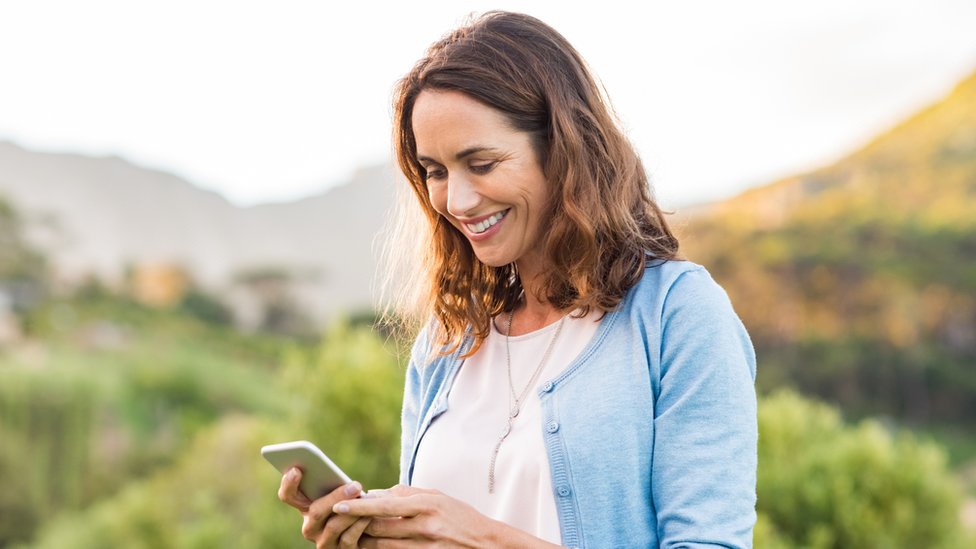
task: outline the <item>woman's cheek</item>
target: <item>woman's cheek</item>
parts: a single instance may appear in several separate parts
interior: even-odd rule
[[[441,216],[445,216],[446,208],[446,194],[440,185],[428,185],[428,195],[432,206]]]

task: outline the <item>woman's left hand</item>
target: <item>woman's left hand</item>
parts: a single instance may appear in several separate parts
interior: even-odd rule
[[[399,485],[387,490],[384,495],[345,501],[334,506],[333,511],[338,514],[372,518],[359,542],[361,547],[382,549],[405,547],[503,547],[517,541],[519,546],[555,547],[525,533],[483,515],[469,505],[438,491]]]

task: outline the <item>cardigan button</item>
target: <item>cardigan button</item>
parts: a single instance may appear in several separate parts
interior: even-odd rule
[[[560,497],[566,497],[570,495],[570,490],[568,486],[562,485],[557,488],[557,492]]]
[[[550,392],[554,389],[554,385],[552,381],[548,381],[543,385],[542,390],[545,392]]]
[[[551,421],[546,424],[546,429],[548,433],[553,433],[557,432],[559,428],[559,424],[555,421]]]

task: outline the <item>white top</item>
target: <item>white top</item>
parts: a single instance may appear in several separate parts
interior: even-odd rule
[[[411,483],[418,487],[435,489],[469,504],[483,514],[554,543],[560,543],[560,532],[548,461],[543,439],[543,429],[537,388],[557,376],[579,355],[596,331],[601,314],[595,311],[580,319],[567,316],[554,347],[533,389],[527,393],[510,433],[501,446],[495,464],[495,485],[493,495],[488,492],[489,465],[493,451],[507,422],[511,397],[506,358],[506,338],[494,325],[479,351],[464,362],[455,379],[448,396],[448,410],[433,421],[419,444]],[[558,326],[557,322],[536,331],[510,338],[512,376],[516,395],[520,395],[540,362]],[[508,318],[506,314],[496,319],[505,330]]]

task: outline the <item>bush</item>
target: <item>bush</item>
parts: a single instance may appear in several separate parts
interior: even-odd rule
[[[232,325],[234,318],[232,310],[218,298],[192,286],[184,295],[179,304],[179,309],[188,315],[209,324],[221,326],[228,326]]]
[[[119,547],[166,549],[208,547],[271,548],[304,547],[298,514],[278,501],[275,494],[281,476],[258,455],[261,444],[297,439],[313,440],[366,487],[385,487],[397,482],[399,414],[404,370],[395,353],[367,329],[341,324],[330,330],[320,347],[310,352],[293,347],[284,378],[286,388],[266,387],[267,393],[288,395],[293,407],[289,416],[272,421],[255,417],[269,412],[252,411],[250,417],[222,414],[215,428],[206,428],[175,465],[162,470],[147,481],[131,484],[114,497],[78,514],[64,515],[44,526],[34,548],[84,548]],[[784,391],[760,400],[759,423],[758,520],[754,536],[757,549],[837,549],[906,548],[947,549],[968,546],[958,520],[960,495],[939,448],[904,434],[894,434],[873,420],[847,427],[835,409]]]
[[[90,440],[95,418],[96,390],[80,376],[49,377],[0,368],[0,487],[0,548],[11,542],[29,539],[35,527],[54,511],[77,508],[89,500],[92,487],[86,482],[92,467],[90,461]]]
[[[854,427],[846,427],[835,409],[802,398],[790,392],[779,392],[762,400],[759,412],[759,451],[757,548],[780,544],[811,549],[884,548],[960,548],[962,534],[959,519],[960,493],[953,478],[947,470],[943,453],[934,445],[920,442],[908,434],[891,434],[876,421],[864,421]]]
[[[392,344],[388,347],[366,326],[353,327],[345,323],[339,323],[328,332],[320,347],[311,356],[293,355],[288,361],[287,384],[293,397],[295,421],[291,425],[295,439],[306,438],[316,443],[353,478],[359,480],[366,488],[387,487],[396,483],[399,475],[400,412],[405,371]]]
[[[320,445],[345,471],[368,487],[386,487],[395,483],[398,475],[399,421],[403,371],[394,352],[386,349],[381,341],[366,328],[352,328],[342,323],[329,332],[319,348],[309,353],[294,347],[288,362],[285,389],[275,385],[264,388],[271,393],[286,392],[293,406],[291,415],[273,422],[251,416],[224,414],[215,427],[205,429],[175,465],[159,471],[147,481],[132,483],[116,496],[82,512],[61,516],[44,526],[33,548],[98,548],[169,549],[231,547],[245,549],[307,547],[300,533],[301,519],[296,511],[279,502],[276,495],[281,475],[260,457],[261,445],[295,439],[309,439]]]
[[[280,503],[275,496],[279,476],[259,455],[259,446],[278,437],[267,423],[239,416],[230,416],[200,436],[175,465],[154,476],[151,480],[132,484],[116,496],[80,514],[62,515],[49,524],[32,548],[37,549],[57,548],[98,549],[113,547],[132,549],[208,549],[216,547],[233,547],[241,549],[279,549],[307,547],[299,532],[300,518],[296,512]]]
[[[29,540],[56,514],[82,510],[168,465],[187,449],[194,436],[232,413],[252,413],[270,416],[287,409],[282,391],[270,390],[285,342],[260,338],[243,339],[231,332],[93,293],[89,298],[53,302],[33,312],[34,340],[0,356],[0,513],[0,547]]]

